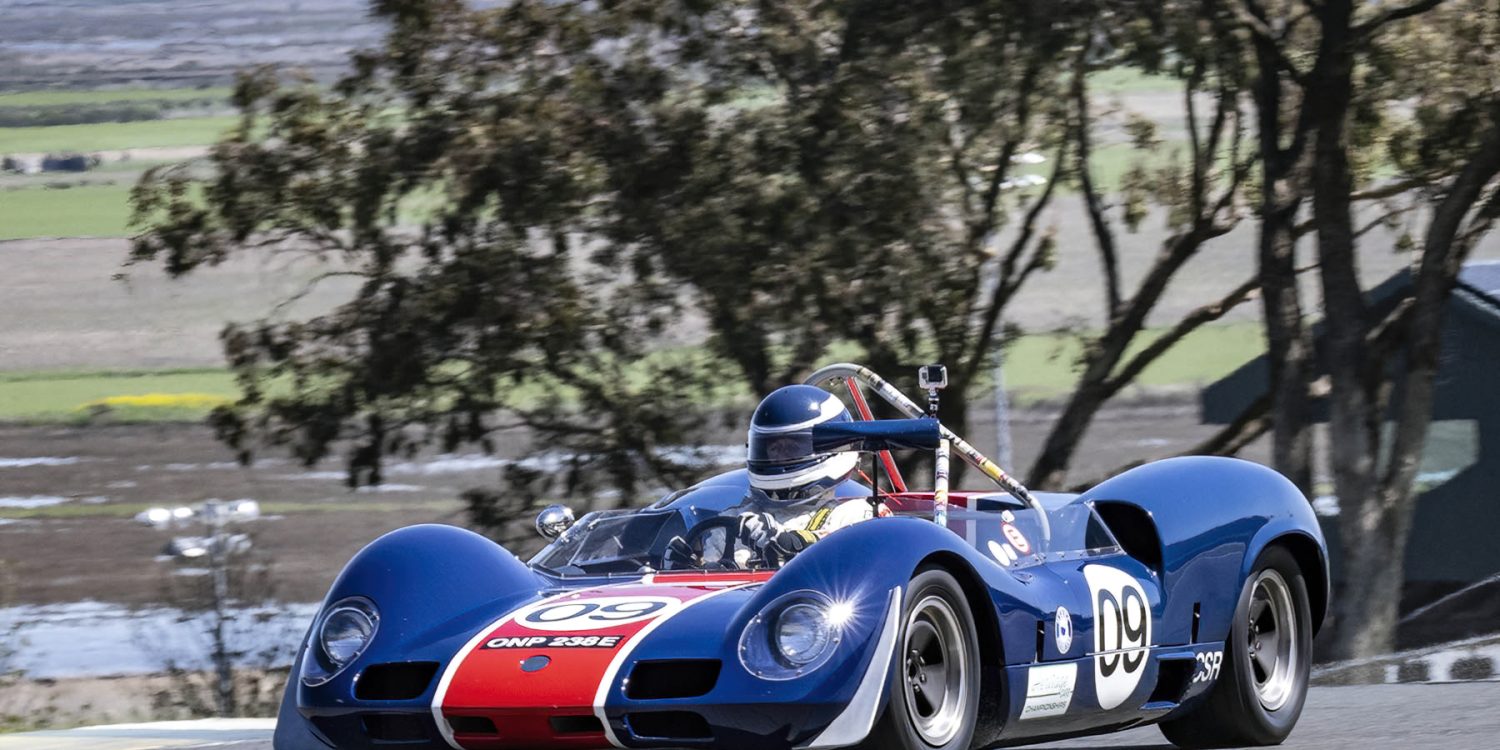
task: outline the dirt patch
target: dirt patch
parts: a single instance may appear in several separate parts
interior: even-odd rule
[[[255,539],[256,554],[270,565],[275,597],[289,601],[319,600],[343,563],[367,542],[388,531],[420,522],[463,523],[458,495],[464,488],[495,483],[499,478],[496,456],[433,464],[432,455],[394,466],[389,485],[378,490],[349,491],[336,464],[309,469],[275,455],[246,468],[236,464],[207,428],[198,425],[164,424],[82,428],[0,427],[0,458],[13,459],[0,464],[0,497],[62,497],[66,503],[47,507],[41,518],[14,511],[0,527],[0,556],[8,560],[14,603],[49,603],[87,599],[134,604],[160,601],[164,579],[172,566],[154,559],[172,535],[133,522],[132,515],[147,505],[176,506],[214,498],[259,500],[266,517],[246,528]]]
[[[0,242],[0,263],[9,269],[0,303],[0,370],[141,369],[180,367],[218,367],[224,364],[218,336],[226,322],[255,320],[267,314],[275,304],[299,291],[329,267],[303,257],[253,251],[242,253],[219,267],[202,270],[189,280],[173,281],[157,266],[124,267],[130,243],[122,239],[56,239]],[[298,318],[324,311],[352,296],[353,284],[345,279],[330,279],[284,313]],[[123,281],[112,278],[123,271],[128,275]]]

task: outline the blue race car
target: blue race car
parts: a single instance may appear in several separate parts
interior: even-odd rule
[[[842,498],[868,497],[881,516],[839,529],[789,559],[768,555],[746,562],[708,550],[716,539],[733,539],[743,521],[731,511],[749,491],[745,470],[725,473],[639,509],[593,512],[576,520],[560,505],[543,510],[536,526],[552,543],[527,563],[477,534],[449,526],[414,526],[385,535],[358,553],[334,583],[293,668],[274,737],[277,750],[344,748],[707,748],[811,750],[851,746],[897,750],[984,748],[1103,733],[1154,722],[1178,746],[1205,747],[1277,744],[1294,728],[1305,698],[1314,635],[1325,617],[1329,597],[1326,547],[1306,498],[1279,473],[1241,460],[1205,457],[1164,460],[1127,471],[1080,495],[1031,493],[891,385],[864,367],[834,364],[808,382],[843,389],[866,421],[815,425],[804,436],[820,449],[876,453],[890,492],[847,480],[833,490]],[[908,491],[889,459],[889,450],[931,450],[935,468],[932,492]],[[1001,492],[948,490],[948,459],[954,453],[997,482]],[[863,389],[869,388],[910,418],[871,421]],[[933,402],[943,373],[924,367],[922,380]]]

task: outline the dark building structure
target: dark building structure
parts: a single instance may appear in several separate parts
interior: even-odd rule
[[[1500,573],[1500,431],[1500,262],[1476,262],[1465,265],[1445,315],[1441,364],[1436,384],[1434,420],[1418,481],[1420,494],[1407,549],[1407,609]],[[1206,388],[1201,398],[1205,423],[1228,424],[1267,391],[1268,364],[1264,355]],[[1411,286],[1411,275],[1403,270],[1368,293],[1373,309],[1389,310]],[[1337,498],[1323,497],[1314,501],[1337,562]],[[1327,404],[1321,399],[1313,405],[1317,421],[1327,420]],[[1397,360],[1390,365],[1398,375],[1403,365]],[[1335,562],[1334,580],[1344,577]]]

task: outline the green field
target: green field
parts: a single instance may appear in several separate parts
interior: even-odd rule
[[[158,401],[171,401],[165,396],[177,396],[186,402],[200,396],[234,398],[238,392],[229,372],[215,369],[122,372],[79,372],[0,373],[0,421],[19,422],[68,423],[96,419],[112,421],[177,421],[202,419],[209,409],[168,403],[148,406],[117,406],[101,409],[95,402],[114,397],[156,394]],[[1146,370],[1138,384],[1147,387],[1205,384],[1224,376],[1264,349],[1258,324],[1248,323],[1203,328]],[[1051,334],[1024,335],[1007,348],[1005,374],[1007,387],[1021,404],[1066,396],[1076,379],[1073,367],[1081,347],[1075,337]],[[975,398],[985,398],[987,384],[976,391]],[[1148,332],[1148,339],[1158,332]]]
[[[237,123],[239,118],[231,116],[216,117],[195,117],[124,123],[105,123],[0,129],[0,153],[42,153],[66,151],[91,152],[134,148],[190,146],[213,144],[223,132]]]
[[[61,189],[34,187],[20,189],[0,190],[0,240],[41,237],[126,236],[130,210],[128,205],[131,177],[123,177],[120,183],[103,185],[84,185]]]
[[[231,93],[228,87],[211,87],[207,88],[166,89],[121,89],[42,91],[0,93],[0,107],[35,107],[83,104],[96,104],[110,102],[178,102],[211,99],[227,101]]]
[[[1206,384],[1221,378],[1264,351],[1263,335],[1259,323],[1238,323],[1203,328],[1186,338],[1145,370],[1136,385],[1153,388],[1169,386]],[[1016,341],[1006,350],[1005,369],[1006,386],[1022,402],[1063,397],[1070,392],[1076,380],[1074,365],[1083,348],[1075,337],[1050,334],[1026,335]],[[1133,349],[1139,350],[1162,333],[1154,329],[1145,333]]]
[[[90,418],[120,421],[172,421],[197,420],[206,416],[208,408],[182,408],[169,405],[155,408],[116,408],[104,414],[90,407],[91,403],[111,397],[152,394],[204,394],[232,399],[239,394],[228,371],[215,369],[116,373],[100,372],[62,372],[0,373],[0,421],[64,423],[84,421]]]

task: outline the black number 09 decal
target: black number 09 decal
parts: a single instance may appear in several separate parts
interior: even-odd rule
[[[1146,603],[1140,592],[1133,588],[1125,588],[1120,594],[1123,601],[1111,591],[1102,589],[1097,592],[1095,606],[1097,651],[1102,654],[1099,668],[1102,676],[1110,677],[1123,665],[1125,673],[1133,673],[1139,669],[1145,658],[1145,650],[1126,651],[1129,649],[1141,649],[1146,645],[1148,613]]]

